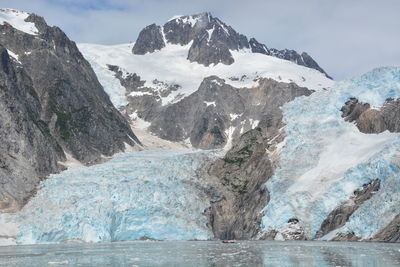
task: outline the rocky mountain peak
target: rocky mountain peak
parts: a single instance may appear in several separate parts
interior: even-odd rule
[[[180,16],[174,17],[161,27],[154,24],[148,26],[141,31],[132,51],[134,54],[141,55],[159,50],[165,47],[166,43],[177,44],[184,46],[192,42],[191,46],[188,53],[188,59],[192,62],[197,62],[206,66],[213,64],[223,63],[228,65],[235,62],[229,50],[238,50],[249,47],[247,39],[245,36],[238,33],[231,27],[227,25],[217,18],[213,17],[210,13],[205,12],[199,14],[188,16]]]
[[[147,53],[151,53],[157,50],[161,50],[165,45],[161,27],[156,25],[157,24],[151,24],[143,29],[140,33],[138,38],[132,50],[134,54],[143,55]]]
[[[234,63],[234,59],[232,55],[231,51],[238,51],[244,49],[249,49],[253,53],[259,53],[291,61],[299,65],[315,69],[323,73],[330,78],[326,73],[311,56],[304,52],[300,54],[293,50],[285,49],[281,50],[269,48],[252,37],[249,41],[246,36],[237,32],[230,26],[208,12],[204,12],[195,15],[175,16],[168,21],[162,26],[158,26],[154,24],[147,26],[141,31],[133,48],[132,53],[138,55],[142,55],[160,50],[169,44],[185,46],[190,44],[187,59],[192,62],[196,62],[205,66],[214,65],[221,63],[227,65]]]

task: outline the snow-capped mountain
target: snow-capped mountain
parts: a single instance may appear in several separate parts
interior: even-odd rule
[[[79,48],[92,65],[105,89],[109,93],[114,104],[122,109],[133,120],[133,124],[146,129],[160,137],[168,140],[183,142],[199,148],[215,148],[229,146],[232,139],[236,139],[243,133],[256,127],[260,121],[264,121],[268,119],[265,113],[266,105],[257,95],[268,95],[266,82],[291,84],[314,91],[329,89],[334,83],[318,66],[312,59],[287,50],[278,52],[263,45],[264,50],[256,49],[255,40],[248,41],[247,37],[238,33],[232,28],[208,13],[197,14],[199,15],[174,17],[161,27],[154,24],[146,27],[140,33],[135,43],[110,46],[87,44],[78,44]],[[225,95],[216,93],[221,91],[224,86]]]
[[[298,54],[296,51],[287,49],[281,50],[269,48],[265,45],[260,43],[254,38],[248,39],[246,36],[238,33],[231,27],[209,13],[204,13],[188,16],[175,16],[172,18],[161,27],[154,24],[148,26],[141,31],[137,40],[131,51],[135,54],[142,55],[147,53],[151,53],[157,50],[161,50],[169,44],[178,44],[182,46],[191,44],[187,55],[187,59],[192,62],[196,62],[207,66],[222,63],[230,66],[235,60],[231,51],[249,50],[253,53],[260,53],[291,61],[300,65],[315,69],[325,74],[325,71],[306,53]]]

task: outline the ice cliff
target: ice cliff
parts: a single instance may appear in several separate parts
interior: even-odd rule
[[[212,237],[206,225],[207,221],[206,217],[202,215],[208,204],[196,188],[195,171],[211,156],[210,152],[194,152],[167,150],[155,150],[122,154],[105,163],[89,167],[67,170],[44,181],[36,196],[18,213],[7,218],[19,224],[19,233],[17,237],[17,244],[32,244],[70,242],[97,242],[126,241],[142,239],[173,240],[191,240],[195,239],[204,240]]]

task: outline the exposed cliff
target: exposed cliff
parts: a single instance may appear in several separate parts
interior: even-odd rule
[[[0,175],[2,186],[0,193],[3,209],[13,205],[17,207],[24,204],[27,198],[32,195],[40,179],[63,168],[59,163],[66,160],[66,152],[86,165],[101,160],[103,156],[110,156],[125,149],[125,144],[134,145],[139,142],[132,132],[128,123],[112,104],[108,96],[104,91],[90,65],[84,58],[76,46],[58,27],[49,27],[41,16],[3,8],[0,12],[15,18],[9,22],[5,21],[0,26],[1,61],[0,78],[2,98],[0,102],[3,111],[1,117],[2,152],[0,158],[3,166],[0,170]]]
[[[279,144],[284,137],[281,106],[297,97],[309,95],[313,92],[305,88],[301,88],[293,84],[278,83],[271,80],[264,80],[254,95],[246,95],[254,100],[259,100],[261,110],[252,110],[257,114],[261,114],[260,121],[257,127],[241,135],[224,157],[213,162],[205,175],[206,179],[213,182],[213,186],[219,190],[220,194],[218,199],[212,200],[208,215],[215,237],[222,239],[254,239],[259,235],[263,209],[270,199],[265,184],[272,175],[279,161]]]

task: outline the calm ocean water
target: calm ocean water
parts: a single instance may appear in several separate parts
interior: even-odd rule
[[[216,241],[183,241],[173,242],[139,241],[141,242],[117,243],[75,244],[36,245],[0,247],[0,266],[137,266],[400,266],[400,244],[370,243],[318,242],[284,242],[250,241],[239,242],[232,244],[226,244]]]

